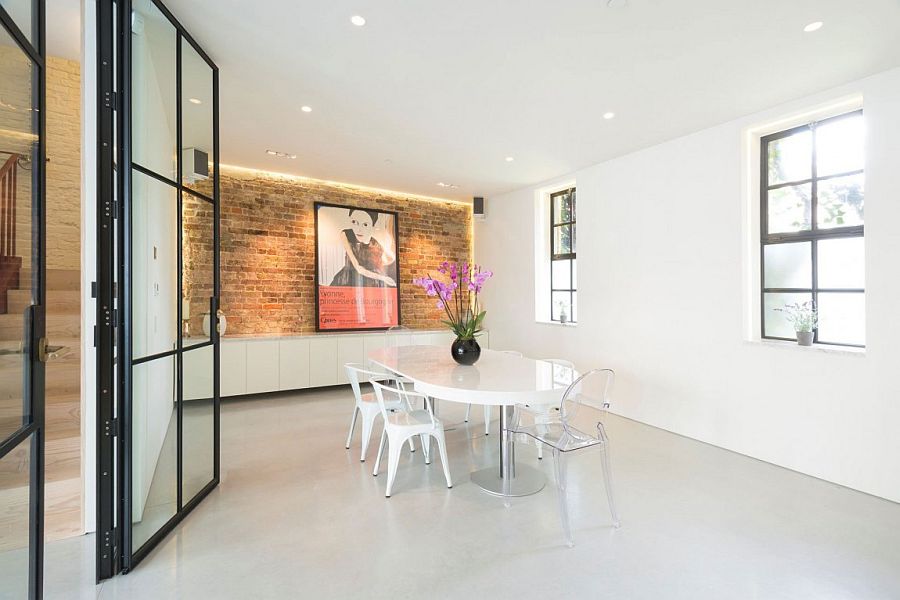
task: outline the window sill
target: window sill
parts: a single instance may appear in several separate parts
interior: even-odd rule
[[[548,325],[552,326],[573,328],[577,327],[577,323],[570,323],[572,322],[563,323],[556,321],[549,321],[536,319],[535,322],[540,325]]]
[[[849,355],[860,357],[865,357],[866,353],[866,348],[851,347],[822,344],[815,344],[812,346],[801,346],[795,342],[779,340],[758,339],[752,340],[745,340],[745,344],[777,348],[790,349],[797,351],[814,352],[830,354]]]

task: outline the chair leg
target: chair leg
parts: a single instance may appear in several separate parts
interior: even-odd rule
[[[559,509],[561,522],[567,546],[574,547],[574,542],[571,530],[567,499],[567,470],[566,459],[558,449],[554,449],[553,453],[554,457],[555,477],[556,475]]]
[[[467,407],[464,421],[467,422],[469,421],[469,418],[471,410],[472,405],[468,403]]]
[[[353,432],[354,431],[359,411],[358,407],[355,404],[353,411],[350,427],[346,443],[345,448],[348,449],[350,448]]]
[[[388,479],[385,493],[385,497],[390,497],[391,495],[392,488],[397,472],[400,455],[400,449],[403,444],[401,440],[392,440],[388,439]]]
[[[484,410],[485,432],[485,436],[489,435],[491,417],[492,409],[490,405],[484,405]]]
[[[441,431],[435,435],[438,446],[440,458],[442,465],[447,485],[448,488],[452,488],[452,482],[449,470],[449,465],[447,457],[445,437],[443,431]]]
[[[377,476],[380,468],[381,459],[383,454],[384,448],[387,438],[387,431],[383,430],[381,438],[379,445],[378,452],[373,472],[373,476]]]
[[[599,424],[599,428],[603,441],[600,447],[603,474],[608,502],[613,522],[613,526],[617,528],[620,527],[620,520],[614,498],[614,492],[608,446],[608,438],[602,424]]]
[[[363,413],[361,450],[360,461],[364,463],[366,456],[367,450],[369,443],[376,416],[375,412],[367,414]]]
[[[415,452],[414,436],[409,438],[408,443],[410,451],[411,452]]]
[[[430,449],[430,436],[426,434],[422,434],[420,437],[423,450],[423,453],[426,465],[431,464]]]

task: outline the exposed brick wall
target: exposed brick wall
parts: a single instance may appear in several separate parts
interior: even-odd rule
[[[401,315],[403,325],[413,328],[440,328],[440,314],[433,299],[412,285],[412,279],[434,269],[441,260],[470,260],[471,215],[469,206],[453,202],[430,201],[412,196],[363,189],[308,179],[223,167],[221,175],[221,242],[222,308],[228,319],[228,334],[287,333],[315,332],[315,240],[313,202],[320,201],[343,205],[395,211],[399,214],[399,243]],[[211,249],[201,241],[200,227],[209,227],[211,214],[198,200],[185,205],[185,238],[190,244],[191,268],[185,283],[190,287],[192,327],[198,329],[211,287],[200,282],[210,274]]]

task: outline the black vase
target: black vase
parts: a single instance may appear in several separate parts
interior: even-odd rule
[[[456,363],[463,365],[472,365],[480,359],[481,352],[481,348],[475,339],[465,339],[457,338],[453,343],[451,347],[451,354]]]

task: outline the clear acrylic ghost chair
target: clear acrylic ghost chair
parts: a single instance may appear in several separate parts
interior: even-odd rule
[[[491,405],[484,405],[485,436],[489,435],[489,431],[492,414],[492,409]],[[509,350],[499,351],[499,352],[515,356],[520,358],[524,356],[521,352]],[[473,404],[468,404],[465,415],[465,422],[469,422],[470,412]]]
[[[565,359],[547,358],[540,360],[550,363],[554,365],[553,380],[560,380],[568,384],[574,379],[571,375],[575,373],[575,364]],[[527,407],[534,413],[533,419],[535,423],[540,422],[549,423],[552,418],[552,413],[558,411],[558,407],[550,405],[535,405]],[[537,448],[538,459],[543,460],[543,443],[537,440],[533,440]]]
[[[535,413],[526,407],[517,406],[510,430],[516,438],[523,436],[539,441],[553,451],[560,517],[567,545],[571,547],[574,543],[568,510],[567,493],[567,456],[574,452],[593,448],[599,450],[601,457],[601,464],[609,507],[614,527],[619,527],[620,522],[614,499],[608,447],[609,441],[602,421],[609,406],[610,393],[614,383],[615,373],[609,369],[595,369],[579,377],[568,386],[559,405],[559,412],[552,411],[546,422],[534,422]],[[508,478],[504,483],[505,505],[510,506]],[[531,412],[531,420],[526,419]]]
[[[384,420],[384,427],[373,472],[374,477],[378,475],[385,444],[388,448],[388,479],[385,492],[385,497],[390,497],[398,466],[401,450],[404,443],[419,435],[422,439],[422,445],[425,450],[426,464],[431,464],[426,438],[432,437],[436,440],[448,489],[453,487],[449,470],[443,424],[434,415],[429,398],[424,395],[407,391],[401,388],[387,386],[373,380],[371,383]],[[388,407],[398,401],[410,403],[419,399],[423,401],[427,409],[422,409],[390,413]]]
[[[382,415],[379,405],[374,393],[362,393],[360,381],[368,381],[372,379],[383,381],[391,380],[394,376],[388,373],[367,370],[361,364],[347,363],[345,367],[355,399],[355,404],[345,448],[349,450],[358,415],[362,416],[361,431],[361,448],[360,461],[364,462],[375,421]],[[403,398],[396,398],[387,403],[387,410],[403,412],[412,409]],[[410,450],[414,452],[414,446],[411,439],[410,444]]]

